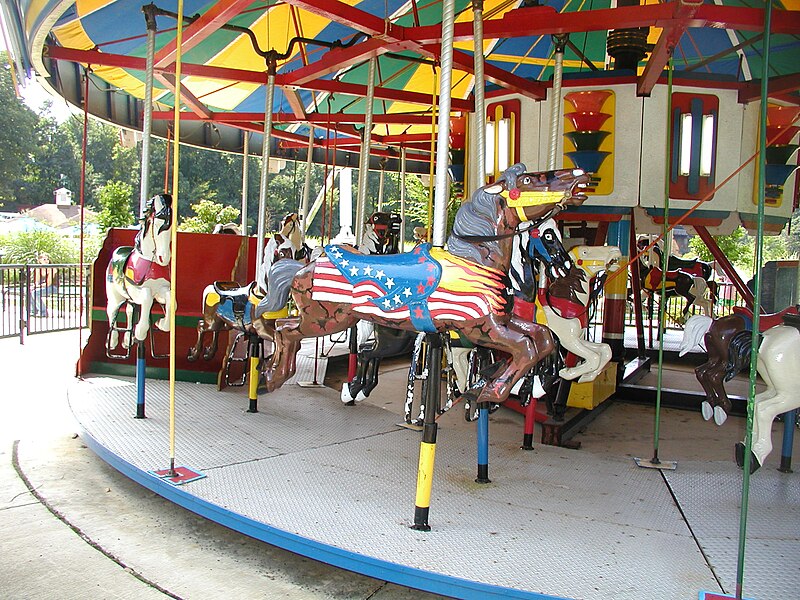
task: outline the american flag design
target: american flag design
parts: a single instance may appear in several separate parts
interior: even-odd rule
[[[385,256],[363,255],[337,245],[326,246],[326,255],[316,261],[313,279],[312,300],[353,304],[355,312],[399,321],[410,320],[418,331],[432,332],[437,330],[434,321],[464,321],[478,319],[491,314],[505,314],[508,306],[508,278],[502,271],[477,264],[422,243],[409,253]]]

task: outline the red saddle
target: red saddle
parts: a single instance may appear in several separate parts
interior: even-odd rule
[[[798,315],[798,306],[790,306],[779,312],[767,314],[761,314],[759,318],[759,332],[763,332],[775,326],[783,324],[783,316],[789,314]],[[734,306],[733,313],[738,315],[745,319],[750,324],[752,324],[753,318],[753,312],[746,307]]]

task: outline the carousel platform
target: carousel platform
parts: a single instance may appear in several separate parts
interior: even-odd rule
[[[95,377],[73,382],[68,398],[85,442],[109,464],[144,486],[191,511],[260,540],[333,565],[392,582],[448,596],[468,598],[507,598],[658,599],[697,598],[699,592],[731,593],[735,584],[741,476],[732,461],[683,461],[675,472],[641,469],[628,457],[538,445],[533,452],[520,451],[521,422],[517,414],[503,409],[490,417],[490,484],[475,484],[475,431],[457,409],[444,414],[440,421],[430,513],[431,532],[412,531],[420,432],[398,427],[398,413],[378,405],[343,406],[333,389],[290,386],[259,398],[259,413],[246,413],[247,397],[236,390],[217,391],[212,385],[176,383],[175,462],[205,477],[177,486],[153,474],[169,466],[168,382],[147,382],[147,419],[135,419],[136,383],[126,378]],[[766,467],[751,479],[745,595],[757,599],[791,598],[800,585],[800,480]],[[398,389],[389,373],[379,389]]]

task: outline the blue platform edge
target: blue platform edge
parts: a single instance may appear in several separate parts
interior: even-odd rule
[[[359,554],[312,540],[254,520],[199,498],[139,468],[112,452],[91,436],[84,428],[80,426],[80,436],[87,446],[105,462],[130,479],[168,500],[196,514],[253,538],[327,564],[381,580],[416,589],[451,597],[476,600],[517,598],[531,600],[572,600],[566,597],[556,596],[492,585],[435,573]]]

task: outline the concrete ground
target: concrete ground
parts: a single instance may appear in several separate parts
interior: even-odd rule
[[[66,387],[72,378],[79,345],[78,331],[30,336],[22,346],[17,339],[0,340],[3,416],[0,425],[0,598],[115,598],[335,598],[387,600],[437,597],[328,566],[248,538],[183,510],[125,478],[94,455],[74,433],[76,429],[66,402]],[[697,412],[664,409],[661,420],[660,457],[667,460],[731,460],[733,444],[743,438],[744,419],[731,416],[723,428],[704,422]],[[615,403],[580,434],[581,451],[649,458],[653,450],[653,409],[645,406]],[[400,411],[406,370],[400,362],[387,361],[380,385],[373,393],[371,401]],[[522,416],[503,409],[492,416],[493,437],[521,438]],[[443,421],[445,426],[475,426],[465,422],[459,405]],[[774,424],[776,449],[767,465],[777,466],[782,424]],[[334,368],[329,370],[330,384],[337,388],[342,375]],[[798,450],[800,436],[795,436],[795,454]]]
[[[78,331],[29,336],[22,346],[17,339],[0,339],[0,362],[3,374],[2,397],[3,416],[0,423],[0,598],[18,599],[183,598],[271,598],[306,599],[329,598],[396,600],[439,597],[331,567],[257,541],[189,513],[123,477],[86,448],[78,437],[66,401],[66,387],[73,376],[78,350]]]

